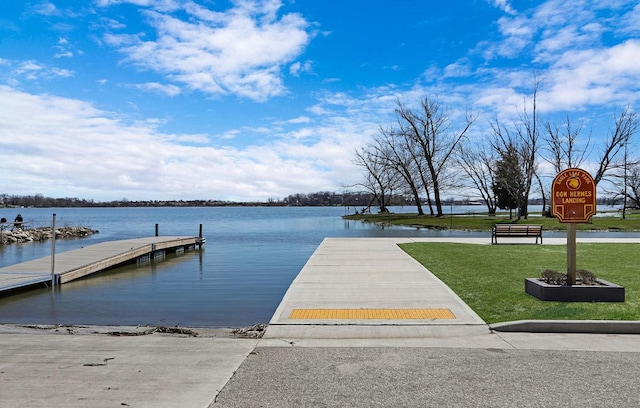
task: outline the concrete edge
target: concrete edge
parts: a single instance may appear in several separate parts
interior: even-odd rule
[[[640,321],[617,321],[595,320],[521,320],[519,321],[505,322],[490,324],[489,328],[494,331],[501,332],[518,332],[541,333],[581,333],[604,334],[640,334]]]

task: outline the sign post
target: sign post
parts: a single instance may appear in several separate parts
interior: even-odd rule
[[[55,270],[55,248],[56,232],[55,234],[56,228],[56,214],[54,213],[52,217],[52,225],[51,229],[52,233],[51,244],[51,274],[52,288],[55,287],[56,283]]]
[[[552,185],[552,214],[557,217],[561,223],[567,223],[567,285],[573,285],[576,283],[576,223],[587,223],[596,212],[596,188],[594,180],[588,172],[578,168],[569,168],[559,173],[555,178]]]

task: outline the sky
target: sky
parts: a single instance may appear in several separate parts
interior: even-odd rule
[[[427,96],[437,98],[451,113],[454,127],[466,110],[478,115],[469,137],[486,138],[491,120],[514,120],[530,98],[535,78],[539,78],[538,107],[543,118],[559,122],[568,116],[596,141],[607,136],[615,114],[626,107],[638,112],[640,105],[640,4],[635,0],[461,0],[439,1],[415,0],[13,0],[0,2],[0,194],[87,198],[95,200],[186,200],[263,201],[283,198],[290,194],[342,190],[362,180],[361,169],[354,165],[355,152],[393,120],[397,100],[411,107]]]

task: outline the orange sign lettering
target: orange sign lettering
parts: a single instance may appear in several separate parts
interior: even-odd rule
[[[589,173],[579,168],[570,168],[559,173],[555,178],[552,185],[552,214],[558,218],[561,223],[584,223],[589,222],[590,218],[596,213],[596,187],[593,179]]]

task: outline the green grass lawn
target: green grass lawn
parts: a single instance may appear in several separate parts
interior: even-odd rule
[[[484,245],[441,243],[412,243],[400,245],[402,249],[421,263],[454,291],[487,323],[521,320],[640,320],[640,276],[638,256],[640,244],[616,244],[609,243],[595,244],[577,243],[577,269],[588,269],[598,277],[625,287],[627,301],[618,303],[551,302],[538,300],[524,291],[524,278],[538,277],[544,268],[566,273],[566,245]]]
[[[408,213],[400,213],[398,214],[370,214],[346,216],[343,218],[383,224],[411,226],[425,228],[482,231],[490,231],[493,225],[497,223],[542,224],[544,230],[566,230],[566,224],[561,223],[556,219],[533,214],[527,219],[522,219],[518,221],[511,219],[506,215],[489,216],[485,214],[471,215],[459,215],[438,217],[430,216],[420,216]],[[636,211],[629,211],[624,221],[618,213],[608,216],[593,217],[590,223],[576,224],[577,230],[616,231],[640,231],[640,213]]]

